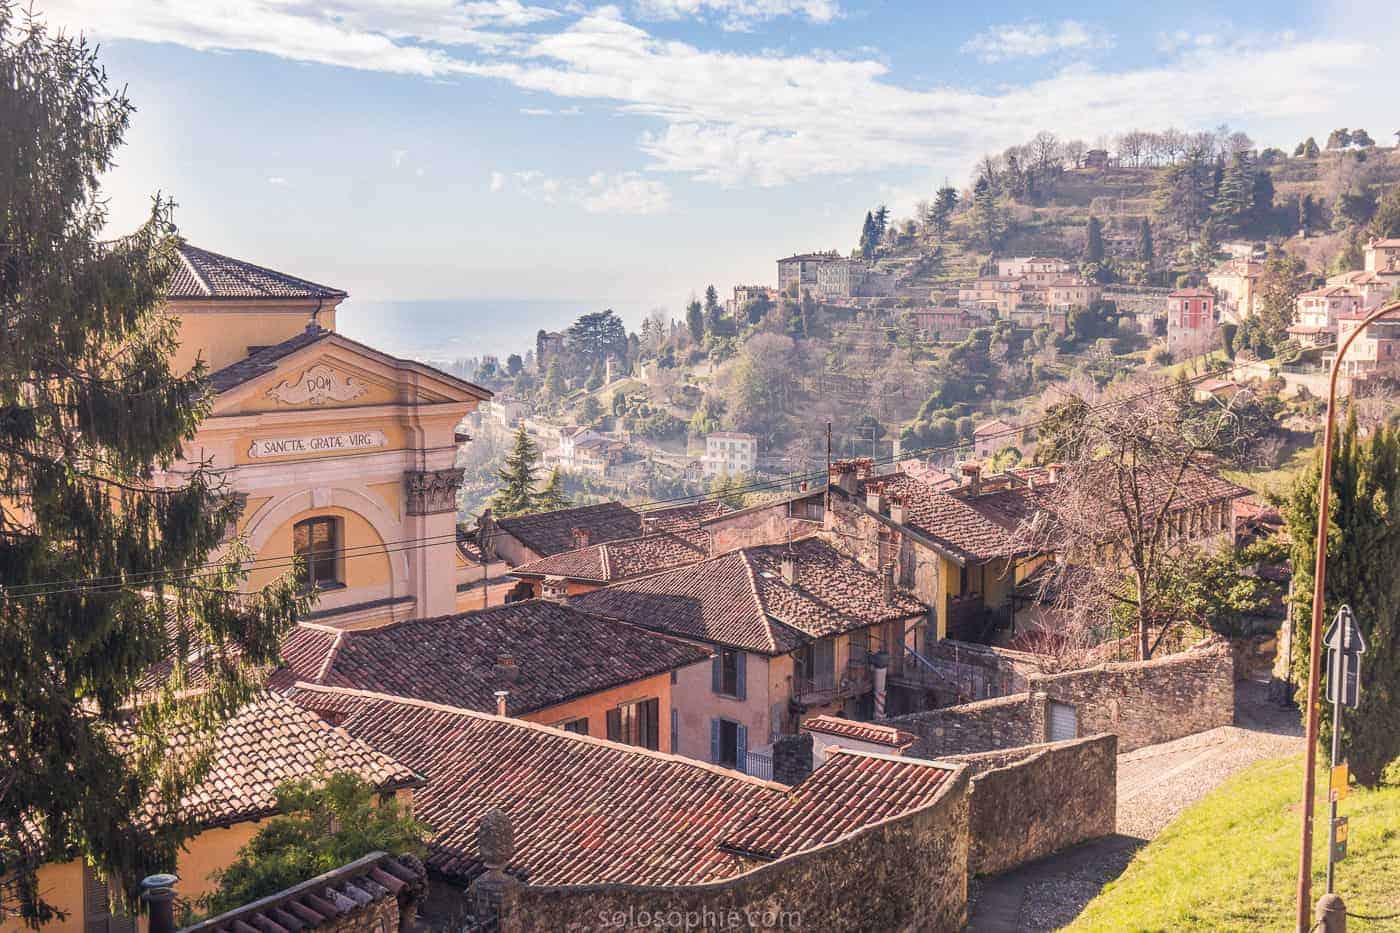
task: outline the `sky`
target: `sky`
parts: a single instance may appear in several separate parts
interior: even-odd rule
[[[137,107],[118,165],[106,181],[114,232],[136,225],[157,190],[178,201],[177,223],[190,242],[345,289],[362,302],[475,299],[485,326],[509,327],[513,311],[489,309],[493,299],[550,300],[626,308],[633,317],[656,305],[677,314],[693,292],[776,279],[773,259],[797,251],[852,248],[865,210],[884,201],[903,215],[946,179],[963,186],[978,155],[1024,141],[1042,129],[1092,142],[1130,128],[1209,129],[1226,122],[1263,144],[1284,147],[1337,126],[1366,127],[1381,144],[1393,142],[1393,63],[1400,54],[1400,13],[1358,0],[1143,4],[776,0],[344,0],[34,0],[40,16],[99,42],[101,62]]]

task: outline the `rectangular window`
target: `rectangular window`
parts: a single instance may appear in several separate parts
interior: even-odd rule
[[[555,727],[574,734],[589,735],[588,717],[582,717],[555,723]]]
[[[317,517],[298,522],[294,527],[294,553],[306,566],[306,588],[311,589],[332,587],[341,583],[339,572],[339,520],[332,517]]]
[[[711,720],[711,759],[713,763],[742,771],[746,769],[747,747],[747,730],[745,726],[727,719],[716,718]]]
[[[740,699],[745,699],[745,652],[732,649],[719,649],[712,662],[712,689],[714,693]]]
[[[607,713],[608,740],[655,750],[659,749],[659,700],[653,698],[620,705]]]

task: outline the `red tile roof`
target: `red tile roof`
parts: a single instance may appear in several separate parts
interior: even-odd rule
[[[881,578],[818,537],[809,537],[792,543],[751,547],[732,551],[694,565],[620,583],[571,598],[570,604],[590,612],[683,637],[770,655],[784,654],[810,641],[898,619],[912,618],[924,614],[927,608],[905,593],[896,593],[893,605],[885,605]],[[781,571],[782,557],[790,549],[796,563],[796,585],[785,584]]]
[[[496,523],[499,530],[509,534],[540,556],[547,556],[576,548],[572,532],[575,527],[587,531],[590,544],[625,538],[634,538],[642,535],[642,518],[639,513],[618,502],[608,502],[599,504],[499,519]]]
[[[679,531],[696,529],[704,522],[721,516],[733,510],[721,500],[708,500],[692,504],[645,511],[641,514],[647,534],[657,531]]]
[[[822,767],[795,788],[782,804],[753,815],[720,843],[727,849],[773,859],[832,842],[855,830],[931,804],[953,772],[949,766],[924,759],[895,757],[831,748]]]
[[[932,804],[952,767],[913,760],[896,761],[844,751],[794,789],[694,760],[622,745],[547,727],[428,703],[304,684],[296,689],[296,701],[337,721],[350,733],[424,772],[428,784],[415,794],[415,814],[435,830],[429,845],[428,867],[453,879],[468,880],[480,872],[476,844],[477,821],[491,808],[501,808],[511,817],[517,849],[511,866],[527,875],[531,884],[570,885],[605,883],[676,885],[720,880],[741,873],[749,863],[719,848],[736,839],[781,855],[834,840],[870,824]]]
[[[217,728],[213,741],[210,768],[205,778],[178,803],[178,814],[204,824],[224,824],[260,818],[276,812],[276,789],[285,782],[316,777],[335,772],[351,772],[384,791],[419,784],[419,776],[408,767],[278,694],[265,693],[253,700]],[[175,752],[193,743],[194,735],[174,735],[171,740]],[[147,815],[154,820],[162,818],[154,802]]]
[[[918,736],[891,726],[874,723],[862,722],[824,714],[804,720],[801,725],[802,730],[825,734],[858,741],[901,749],[907,748],[918,741]]]
[[[1025,489],[1011,489],[966,500],[955,494],[958,490],[940,491],[911,476],[899,476],[885,484],[886,495],[903,497],[905,504],[905,525],[960,562],[980,562],[1030,554],[1026,544],[1018,538],[1016,531],[1019,521],[1012,521],[1010,517],[1027,511],[1030,491]]]
[[[654,533],[643,537],[609,542],[547,556],[512,568],[511,573],[516,576],[557,577],[588,582],[607,583],[638,577],[663,570],[695,563],[710,555],[710,535],[702,530],[675,533]]]
[[[542,600],[529,600],[455,615],[404,621],[374,628],[341,631],[318,659],[310,649],[300,658],[300,679],[431,701],[481,711],[496,711],[495,690],[508,690],[507,710],[515,716],[533,712],[585,695],[626,684],[705,660],[711,653],[702,647],[639,628],[592,616],[572,607]],[[496,669],[500,655],[509,655],[515,666],[514,675],[504,675]]]
[[[168,297],[172,299],[277,299],[302,298],[344,299],[346,292],[210,251],[182,242],[179,247],[180,263],[170,283]]]

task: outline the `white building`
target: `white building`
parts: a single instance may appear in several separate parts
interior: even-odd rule
[[[755,435],[735,432],[716,432],[706,436],[706,451],[702,461],[704,474],[707,478],[725,474],[731,475],[754,472],[757,458],[757,439]]]

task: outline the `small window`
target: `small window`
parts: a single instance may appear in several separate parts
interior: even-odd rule
[[[659,749],[659,700],[653,698],[620,705],[607,713],[608,740],[655,750]]]
[[[339,557],[340,545],[339,520],[332,517],[317,517],[298,522],[294,527],[294,554],[305,563],[306,574],[305,587],[310,590],[340,586]]]
[[[589,735],[589,726],[587,717],[582,717],[557,723],[556,727],[568,732],[581,735]]]

